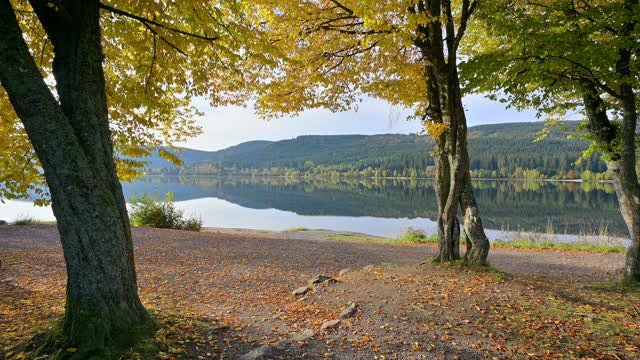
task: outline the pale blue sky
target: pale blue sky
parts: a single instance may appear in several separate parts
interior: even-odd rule
[[[366,99],[361,103],[358,112],[333,113],[325,110],[305,111],[301,116],[280,118],[269,121],[259,119],[252,109],[239,107],[211,108],[203,101],[196,104],[200,110],[204,111],[205,115],[197,121],[204,127],[204,133],[200,136],[178,145],[201,150],[218,150],[250,140],[279,140],[292,138],[302,135],[369,134],[398,133],[415,133],[420,130],[420,125],[415,121],[405,121],[409,112],[391,106],[382,100]],[[464,98],[469,126],[498,123],[536,121],[535,111],[519,112],[513,109],[506,109],[503,104],[489,100],[480,95],[471,95]]]

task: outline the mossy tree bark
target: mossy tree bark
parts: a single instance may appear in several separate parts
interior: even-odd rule
[[[425,60],[425,76],[427,80],[427,94],[429,105],[424,119],[444,125],[446,130],[437,137],[434,152],[436,167],[436,190],[438,205],[438,221],[439,251],[435,260],[439,262],[448,262],[460,259],[459,243],[460,233],[458,210],[461,209],[463,214],[465,239],[468,239],[465,259],[471,264],[486,264],[489,251],[489,242],[485,234],[470,178],[466,118],[462,102],[462,96],[456,59],[458,46],[466,28],[467,23],[477,2],[463,1],[460,22],[456,27],[450,0],[427,0],[419,2],[411,11],[426,13],[432,21],[418,26],[415,44],[420,50]],[[443,33],[450,34],[444,38]]]
[[[61,0],[52,8],[43,0],[30,0],[31,4],[54,47],[53,75],[56,81],[57,99],[47,86],[28,49],[9,0],[0,0],[0,80],[16,112],[20,118],[42,165],[52,199],[52,207],[56,217],[66,263],[67,278],[66,309],[60,346],[79,349],[70,357],[80,359],[109,357],[111,350],[125,349],[154,331],[155,325],[140,301],[137,288],[131,235],[124,197],[117,177],[108,119],[100,33],[99,0]]]
[[[630,16],[625,20],[616,36],[627,41],[620,41],[621,46],[618,50],[618,58],[615,65],[615,73],[616,81],[612,83],[615,88],[608,91],[609,98],[619,102],[622,113],[622,123],[611,122],[607,113],[608,107],[600,94],[601,90],[601,83],[592,81],[581,81],[582,97],[587,117],[587,128],[600,150],[605,154],[607,167],[612,175],[621,213],[629,231],[631,243],[627,250],[623,275],[625,279],[640,281],[640,184],[636,170],[636,144],[638,117],[635,76],[632,71],[635,58],[633,54],[636,49],[633,41],[638,22],[636,17]],[[634,14],[640,5],[640,0],[625,0],[623,5],[628,14]]]
[[[628,100],[623,103],[623,123],[621,127],[610,121],[607,112],[607,107],[594,85],[584,83],[583,98],[588,121],[587,128],[607,158],[606,165],[612,176],[620,210],[629,232],[631,244],[627,250],[624,272],[624,278],[640,281],[640,184],[637,177],[635,166],[636,161],[635,154],[635,133],[637,113],[633,92],[621,91],[622,94],[626,94]]]

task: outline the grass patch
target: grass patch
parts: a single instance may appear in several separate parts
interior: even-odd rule
[[[305,227],[296,227],[287,230],[284,232],[298,232],[311,231],[313,230]]]
[[[397,238],[384,238],[352,233],[340,233],[336,235],[325,236],[325,240],[358,242],[363,243],[437,243],[437,235],[427,236],[423,230],[418,229],[408,228],[406,232],[401,236]]]
[[[509,248],[548,250],[583,251],[609,253],[624,253],[626,249],[622,244],[607,242],[602,242],[596,243],[584,241],[580,241],[568,243],[554,242],[548,239],[541,240],[526,238],[507,241],[501,240],[497,240],[491,243],[496,247]]]
[[[513,337],[515,347],[522,349],[536,357],[564,358],[569,353],[571,358],[635,358],[638,354],[638,337],[640,333],[635,319],[636,313],[633,303],[638,296],[637,292],[627,290],[620,293],[594,290],[590,289],[585,291],[575,290],[561,291],[540,301],[531,302],[527,301],[513,305],[516,310],[503,325],[505,329],[510,329],[513,334],[518,333],[523,337]]]
[[[392,239],[389,239],[369,236],[360,234],[348,233],[341,233],[339,234],[326,236],[324,239],[326,240],[337,241],[360,242],[361,243],[390,243]]]
[[[492,242],[492,247],[518,249],[549,250],[574,251],[581,251],[607,253],[625,253],[626,249],[624,245],[614,242],[597,242],[579,241],[568,243],[554,242],[549,239],[522,238],[515,240],[497,240]],[[384,238],[353,233],[341,233],[334,235],[326,236],[324,240],[357,242],[366,243],[438,243],[437,234],[427,236],[424,231],[419,229],[409,228],[402,236],[395,238]],[[463,238],[460,243],[463,244]]]

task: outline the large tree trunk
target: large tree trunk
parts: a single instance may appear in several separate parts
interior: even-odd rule
[[[612,175],[621,213],[629,231],[631,243],[627,251],[624,272],[624,278],[640,281],[640,188],[635,167],[636,160],[635,153],[635,133],[637,118],[635,99],[630,88],[622,89],[621,94],[627,97],[623,101],[623,120],[622,129],[618,129],[608,118],[606,105],[593,85],[585,84],[583,98],[588,120],[588,129],[607,158],[606,165]]]
[[[54,46],[54,73],[59,102],[46,85],[24,41],[9,0],[0,0],[0,79],[16,112],[20,118],[42,164],[52,198],[52,207],[56,217],[67,268],[67,295],[62,337],[58,346],[78,348],[72,358],[111,357],[111,352],[125,349],[144,337],[149,336],[156,327],[138,297],[131,233],[123,194],[116,174],[108,119],[104,77],[103,73],[98,1],[76,0],[61,1],[58,8],[48,6],[46,1],[31,0],[32,5]]]
[[[636,131],[638,122],[637,103],[633,87],[636,79],[632,73],[633,52],[638,49],[632,48],[621,48],[619,52],[619,58],[616,64],[616,71],[620,78],[621,82],[619,91],[622,104],[623,116],[620,144],[620,168],[616,188],[620,188],[619,192],[623,194],[620,203],[620,208],[630,233],[631,244],[627,251],[624,272],[624,277],[631,280],[640,281],[640,186],[635,168],[636,164]],[[638,24],[637,17],[632,17],[624,23],[623,31],[628,40],[633,40],[633,33]],[[625,0],[624,6],[629,15],[637,15],[637,9],[640,4],[640,0]]]

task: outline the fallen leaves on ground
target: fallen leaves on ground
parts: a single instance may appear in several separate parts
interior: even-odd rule
[[[217,359],[236,358],[258,346],[283,340],[290,344],[288,349],[276,353],[275,358],[332,358],[347,354],[356,359],[473,358],[522,358],[545,359],[570,358],[609,359],[640,358],[640,290],[615,284],[604,275],[599,281],[591,282],[585,276],[567,280],[523,273],[506,274],[498,272],[461,269],[455,266],[413,265],[401,260],[427,257],[432,248],[428,246],[400,246],[301,241],[218,234],[196,234],[138,228],[134,233],[141,298],[162,326],[153,339],[161,359]],[[6,359],[30,359],[30,354],[15,347],[52,328],[63,316],[65,276],[63,259],[53,228],[37,227],[21,236],[0,238],[0,258],[4,267],[0,270],[0,352]],[[302,299],[292,297],[290,292],[318,274],[333,275],[347,266],[355,270],[340,277],[341,283],[321,285]],[[356,316],[342,321],[336,328],[319,331],[323,322],[336,319],[344,308],[354,301],[359,305]],[[317,332],[313,338],[304,342],[291,341],[291,336],[309,329]],[[538,261],[536,252],[528,252],[531,263]],[[593,261],[590,254],[584,253],[584,262]],[[134,352],[127,356],[134,359],[142,355]],[[386,261],[401,265],[380,264]],[[571,267],[562,270],[571,273]]]

